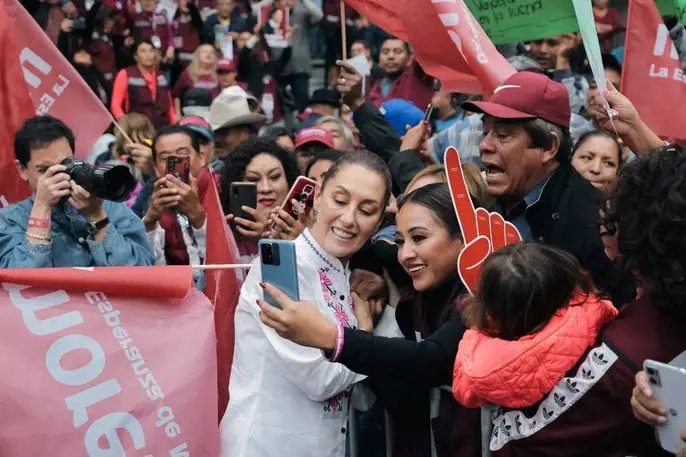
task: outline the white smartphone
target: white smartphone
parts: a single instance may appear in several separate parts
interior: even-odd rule
[[[684,447],[684,443],[680,436],[681,431],[686,429],[686,369],[681,368],[651,360],[645,360],[644,369],[653,393],[667,411],[667,422],[663,425],[655,426],[661,446],[667,451],[675,454]]]

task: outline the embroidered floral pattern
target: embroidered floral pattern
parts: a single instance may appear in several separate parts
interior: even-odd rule
[[[333,287],[333,283],[323,268],[320,268],[318,272],[323,294],[328,307],[330,307],[334,312],[337,322],[345,327],[349,327],[350,323],[348,315],[345,311],[342,304],[336,299],[336,291]]]
[[[324,411],[327,412],[335,413],[343,411],[343,402],[342,398],[344,394],[340,393],[333,397],[329,398],[326,402],[324,406]]]

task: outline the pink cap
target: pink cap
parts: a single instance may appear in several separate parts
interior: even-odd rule
[[[317,127],[303,129],[298,132],[295,139],[295,149],[299,148],[307,144],[314,143],[320,143],[330,148],[334,148],[334,139],[332,134],[327,130]]]

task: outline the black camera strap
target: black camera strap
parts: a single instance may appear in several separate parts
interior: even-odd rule
[[[177,213],[176,218],[183,231],[184,231],[188,234],[191,241],[193,247],[197,250],[200,264],[204,264],[205,262],[204,257],[200,249],[193,231],[193,229],[188,218],[185,214],[181,213]]]

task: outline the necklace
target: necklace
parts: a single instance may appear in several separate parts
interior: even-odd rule
[[[341,269],[332,264],[319,250],[309,238],[307,232],[303,232],[303,236],[305,240],[309,246],[321,260],[322,260],[331,268],[338,273],[341,274],[343,273]]]

